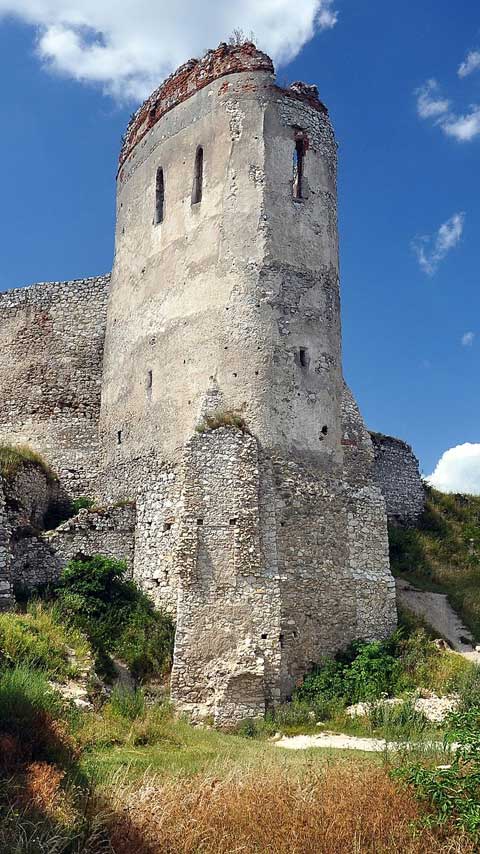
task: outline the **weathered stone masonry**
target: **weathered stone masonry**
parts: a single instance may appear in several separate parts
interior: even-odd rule
[[[65,510],[64,494],[58,481],[53,478],[38,464],[29,462],[21,465],[15,474],[6,478],[0,474],[0,610],[12,605],[15,586],[31,590],[45,584],[57,581],[60,573],[71,558],[101,554],[126,561],[128,570],[132,574],[136,512],[134,505],[130,503],[89,510],[83,510],[76,516],[60,524],[53,530],[48,530],[50,520]]]
[[[58,473],[65,488],[73,495],[90,494],[99,472],[100,457],[97,432],[100,403],[103,349],[109,276],[64,282],[44,283],[0,293],[0,441],[30,445],[41,452]]]
[[[0,488],[0,594],[7,601],[13,576],[30,584],[57,572],[71,556],[100,552],[127,559],[137,580],[177,621],[172,687],[174,703],[198,719],[209,715],[221,726],[259,713],[283,700],[321,656],[333,653],[355,638],[385,637],[396,624],[394,584],[389,568],[384,493],[391,503],[390,466],[378,467],[378,450],[342,377],[336,197],[336,144],[328,113],[315,88],[298,82],[284,90],[276,84],[271,60],[250,44],[221,47],[183,65],[138,110],[127,129],[118,172],[115,264],[111,277],[37,286],[0,295],[0,441],[28,442],[44,453],[70,494],[95,494],[107,509],[81,513],[52,532],[25,537],[22,547],[14,546],[13,522]],[[243,429],[222,425],[222,413],[234,412]],[[207,418],[217,418],[217,429],[208,429]],[[396,487],[399,508],[406,496]]]
[[[198,718],[208,714],[221,724],[259,713],[284,698],[321,655],[332,653],[356,637],[384,637],[395,625],[394,586],[389,570],[384,501],[372,478],[373,445],[342,378],[336,204],[336,144],[328,116],[315,88],[296,83],[285,91],[276,85],[270,60],[251,46],[224,47],[182,67],[138,110],[128,129],[118,175],[116,250],[107,317],[100,432],[105,459],[104,489],[110,501],[124,492],[126,481],[138,505],[134,573],[159,604],[176,613],[177,627],[172,683],[174,702]],[[249,430],[226,427],[196,432],[203,419],[224,410],[240,413]],[[191,204],[194,163],[200,146],[203,164],[201,203]],[[300,138],[302,192],[294,197],[292,159]],[[161,218],[156,217],[159,168],[162,174]]]
[[[419,472],[418,461],[409,445],[404,441],[378,433],[371,432],[371,437],[375,454],[374,473],[375,481],[381,489],[386,501],[386,509],[389,522],[396,524],[413,525],[422,513],[424,509],[426,497],[425,490]]]

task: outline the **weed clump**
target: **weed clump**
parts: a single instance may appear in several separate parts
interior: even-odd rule
[[[22,466],[26,464],[33,464],[41,468],[50,481],[56,481],[56,477],[53,471],[40,454],[35,451],[26,445],[13,445],[2,443],[0,446],[0,473],[5,479],[10,480],[15,476]]]
[[[249,432],[246,423],[245,419],[241,413],[230,411],[219,410],[215,413],[204,416],[202,421],[196,427],[196,432],[203,433],[209,431],[213,431],[222,427],[233,427],[245,433]]]

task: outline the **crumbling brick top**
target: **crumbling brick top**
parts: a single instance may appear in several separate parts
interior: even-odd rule
[[[216,50],[208,51],[201,60],[191,59],[179,68],[161,84],[133,115],[125,134],[119,160],[119,169],[136,146],[149,130],[170,110],[193,95],[197,91],[214,81],[226,75],[241,72],[264,71],[274,76],[274,66],[269,56],[257,49],[253,43],[247,42],[240,45],[229,45],[222,42]],[[319,101],[317,88],[300,82],[295,82],[287,89],[276,88],[291,97],[304,101],[314,108],[326,112],[326,107]]]

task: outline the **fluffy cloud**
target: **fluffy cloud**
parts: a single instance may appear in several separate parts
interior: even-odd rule
[[[435,78],[430,78],[421,87],[415,90],[417,112],[420,118],[431,120],[448,136],[452,137],[460,142],[469,142],[480,134],[480,108],[479,104],[473,104],[465,114],[459,114],[451,109],[451,101],[441,94],[439,85]],[[458,69],[458,74],[462,79],[480,67],[480,51],[471,51]]]
[[[456,139],[461,142],[469,141],[480,134],[480,106],[472,106],[470,112],[461,116],[450,116],[440,123],[443,130],[447,135],[452,136]]]
[[[438,82],[433,78],[426,81],[424,85],[416,90],[417,102],[417,109],[418,115],[422,118],[436,118],[448,112],[450,104],[450,101],[440,96]]]
[[[468,52],[465,60],[461,63],[458,69],[458,76],[462,78],[467,76],[475,71],[480,69],[480,51],[478,50]]]
[[[478,495],[480,494],[480,443],[465,443],[446,450],[438,462],[433,473],[427,478],[427,482],[432,486],[441,491],[446,492],[464,493]]]
[[[37,51],[44,63],[51,69],[81,81],[101,84],[105,91],[122,100],[141,100],[172,70],[192,56],[199,56],[206,48],[214,47],[236,29],[254,33],[259,47],[267,51],[279,65],[290,61],[317,31],[332,28],[338,19],[331,0],[246,0],[227,2],[223,0],[179,0],[171,5],[157,0],[68,0],[0,0],[0,16],[13,15],[37,28]]]
[[[475,334],[475,333],[470,331],[464,333],[461,338],[461,342],[462,346],[467,347],[469,347],[473,345]]]
[[[412,247],[422,270],[429,275],[433,275],[436,271],[440,262],[444,259],[448,252],[456,246],[460,240],[462,235],[465,217],[464,213],[460,212],[454,214],[451,218],[441,225],[436,234],[432,236],[425,236],[418,238],[413,242]]]

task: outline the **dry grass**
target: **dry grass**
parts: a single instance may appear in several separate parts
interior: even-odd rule
[[[42,469],[49,480],[54,481],[56,477],[53,471],[40,454],[39,454],[27,445],[12,445],[0,443],[0,473],[7,479],[13,478],[19,469],[26,464],[32,464],[36,465]]]
[[[416,829],[415,824],[422,818],[422,808],[409,792],[392,781],[384,768],[353,764],[327,767],[320,771],[314,767],[300,779],[281,769],[268,768],[235,773],[225,778],[198,776],[188,780],[167,780],[146,776],[142,784],[128,789],[117,788],[113,803],[114,810],[111,822],[111,843],[116,854],[157,854],[278,854],[387,854],[393,852],[415,854],[473,854],[473,845],[464,837],[443,835],[436,831]]]
[[[244,432],[249,432],[244,418],[242,414],[237,412],[224,410],[219,410],[212,414],[204,416],[203,421],[198,424],[196,428],[197,432],[202,433],[208,431],[213,431],[222,427],[233,427]]]

